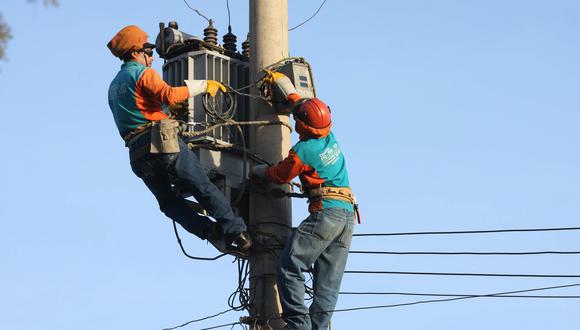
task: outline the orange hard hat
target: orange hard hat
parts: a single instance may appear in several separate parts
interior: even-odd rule
[[[298,102],[294,108],[293,113],[296,123],[296,129],[302,136],[318,138],[328,135],[331,127],[331,112],[329,107],[324,102],[317,98],[311,98],[309,99],[304,99]]]
[[[120,30],[111,40],[107,45],[113,55],[120,58],[126,54],[132,51],[137,51],[146,48],[153,48],[154,45],[147,43],[148,35],[142,29],[135,25],[129,25]]]

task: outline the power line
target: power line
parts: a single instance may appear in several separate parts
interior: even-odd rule
[[[426,300],[407,303],[386,305],[381,305],[351,308],[334,310],[334,312],[341,312],[363,310],[375,309],[390,308],[408,306],[422,304],[442,302],[447,302],[459,300],[478,298],[487,297],[492,297],[499,296],[522,293],[531,292],[541,291],[564,288],[575,287],[580,286],[580,283],[576,283],[574,284],[564,285],[531,289],[505,292],[496,293],[474,296],[466,296],[454,298],[444,299]]]
[[[294,27],[289,29],[288,31],[292,31],[305,24],[316,16],[320,11],[326,2],[328,0],[324,0],[316,12],[309,18],[303,22]]]
[[[508,274],[486,273],[464,273],[442,272],[413,272],[391,271],[377,271],[355,270],[348,270],[343,273],[348,274],[364,274],[387,275],[416,275],[439,276],[470,276],[493,277],[523,277],[546,278],[580,278],[580,275],[546,274]]]
[[[205,317],[202,318],[189,321],[178,326],[173,327],[169,328],[165,328],[162,330],[172,330],[180,328],[188,325],[194,323],[209,319],[222,315],[234,310],[235,309],[231,308],[230,309]]]
[[[391,255],[482,255],[505,256],[534,255],[569,255],[580,254],[580,251],[543,251],[521,252],[437,252],[427,251],[423,252],[391,251],[349,251],[350,254],[368,254]]]
[[[549,290],[565,288],[576,287],[580,286],[580,283],[576,283],[572,284],[547,287],[543,287],[530,289],[511,291],[479,295],[473,295],[450,298],[444,299],[424,300],[413,302],[396,304],[367,306],[331,310],[312,313],[306,313],[311,315],[318,313],[343,312],[363,310],[379,309],[400,307],[441,302],[449,302],[459,300],[488,297],[492,297],[516,294]],[[263,322],[280,319],[280,315],[275,317],[257,319],[258,321]],[[200,329],[203,330],[210,330],[209,329]]]
[[[227,11],[228,15],[228,27],[232,26],[231,25],[231,16],[229,4],[229,0],[226,0]]]
[[[537,232],[560,231],[573,231],[580,230],[580,227],[564,227],[560,228],[545,228],[523,229],[510,229],[488,230],[480,230],[458,231],[436,231],[414,232],[383,233],[372,233],[354,234],[353,237],[387,236],[402,236],[425,235],[441,235],[464,234],[477,234],[498,233],[521,232]]]
[[[186,0],[183,0],[187,6],[188,7],[195,12],[200,16],[207,20],[209,24],[210,20],[210,19],[204,15],[198,10],[194,8],[192,8]]]
[[[232,327],[236,325],[241,324],[241,322],[232,322],[234,323],[225,324],[211,327],[199,329],[200,330],[210,330],[225,327],[230,326]]]
[[[436,293],[421,293],[399,292],[370,292],[346,291],[344,292],[339,292],[340,295],[389,295],[412,296],[422,296],[445,297],[463,297],[504,298],[513,298],[548,299],[580,299],[580,295],[512,295],[490,296],[478,294],[458,294]]]

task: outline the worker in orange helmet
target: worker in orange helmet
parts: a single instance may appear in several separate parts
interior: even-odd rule
[[[186,86],[172,87],[165,83],[151,65],[154,61],[153,52],[154,45],[148,42],[148,35],[141,29],[133,24],[120,30],[107,45],[112,54],[124,62],[109,88],[108,95],[109,105],[119,132],[129,150],[129,157],[133,172],[140,177],[155,196],[162,212],[179,224],[186,230],[202,239],[207,239],[220,250],[247,252],[251,245],[251,240],[243,219],[235,215],[229,203],[219,189],[211,183],[201,166],[197,157],[178,136],[176,121],[169,119],[163,108],[203,93],[215,96],[219,89],[223,92],[227,90],[221,83],[211,80],[184,80]],[[185,199],[177,195],[170,182],[170,176],[176,178],[195,198],[216,222],[193,211]]]
[[[268,72],[267,81],[280,89],[288,101],[295,104],[292,112],[295,122],[295,127],[300,139],[291,149],[288,156],[275,166],[257,165],[252,170],[253,175],[279,184],[288,183],[295,177],[299,176],[303,189],[308,196],[310,214],[292,233],[279,260],[277,271],[277,282],[283,309],[283,318],[287,324],[285,329],[298,330],[313,330],[327,329],[338,298],[338,294],[347,259],[354,226],[354,217],[357,206],[350,188],[345,158],[331,129],[332,124],[330,108],[318,98],[302,99],[288,77],[278,72]],[[312,268],[314,297],[309,309],[304,306],[304,273]]]

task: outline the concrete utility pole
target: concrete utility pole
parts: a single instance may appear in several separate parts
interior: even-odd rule
[[[289,198],[276,199],[266,195],[251,193],[250,198],[250,224],[254,230],[268,234],[262,235],[258,233],[254,241],[255,252],[250,259],[250,286],[252,301],[250,312],[252,317],[261,318],[278,317],[281,310],[275,278],[276,274],[277,255],[281,253],[282,248],[269,249],[262,246],[284,245],[290,232],[291,223],[291,202]],[[288,0],[250,0],[250,81],[254,82],[261,77],[261,72],[265,67],[288,57]],[[271,163],[276,163],[281,160],[287,155],[290,148],[290,130],[286,127],[274,125],[258,127],[252,130],[250,136],[250,148],[252,152],[261,156]],[[262,101],[251,99],[250,108],[251,117],[255,120],[281,120],[289,123],[289,117],[276,115],[274,109]],[[283,329],[284,322],[278,319],[269,322],[269,326],[276,330]],[[258,326],[251,329],[257,330],[262,328]],[[269,190],[272,186],[262,187]]]

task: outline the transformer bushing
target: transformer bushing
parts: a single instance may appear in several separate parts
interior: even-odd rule
[[[204,30],[204,41],[211,45],[216,46],[218,45],[217,41],[218,31],[213,25],[214,21],[210,19],[209,21],[209,25]]]
[[[231,32],[231,26],[229,26],[228,29],[228,33],[223,36],[223,47],[225,50],[225,54],[229,56],[230,56],[234,55],[237,51],[237,47],[236,43],[237,41],[237,36]]]
[[[248,32],[246,40],[242,43],[242,55],[247,58],[249,58],[250,54],[250,35]]]

